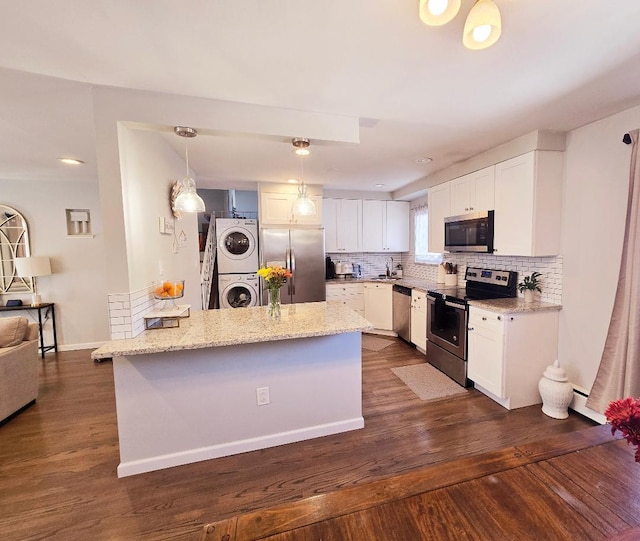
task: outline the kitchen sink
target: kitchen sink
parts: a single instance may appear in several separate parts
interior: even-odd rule
[[[401,278],[387,277],[377,277],[375,278],[369,279],[373,281],[388,282],[394,282],[400,279]]]

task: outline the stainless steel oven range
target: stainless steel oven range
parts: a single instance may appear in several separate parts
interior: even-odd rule
[[[464,387],[469,387],[474,383],[467,379],[467,340],[468,300],[478,299],[508,298],[517,296],[517,272],[467,267],[465,275],[466,287],[445,287],[428,290],[427,301],[427,339],[426,360]]]

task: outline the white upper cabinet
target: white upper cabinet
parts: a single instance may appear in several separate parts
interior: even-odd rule
[[[480,170],[463,176],[453,180],[450,183],[451,206],[450,211],[453,216],[489,210],[494,208],[495,165]]]
[[[362,229],[363,233],[362,252],[409,252],[409,202],[397,201],[364,200],[362,208]]]
[[[323,199],[323,222],[325,229],[325,252],[362,252],[362,200],[340,199]]]
[[[315,204],[316,213],[310,216],[294,215],[292,211],[294,202],[298,196],[297,194],[287,193],[281,193],[261,192],[260,205],[260,222],[264,225],[322,225],[322,196],[318,195],[310,195],[308,196]]]
[[[386,224],[384,242],[385,250],[392,252],[408,252],[410,241],[410,203],[403,201],[385,201],[385,208],[386,212],[385,221]]]
[[[383,214],[384,202],[376,200],[365,200],[363,203],[363,251],[368,252],[381,252],[384,250],[383,243],[383,234],[384,226]]]
[[[444,218],[452,215],[450,209],[450,181],[433,187],[429,189],[428,194],[428,252],[439,253],[444,253]]]
[[[561,249],[561,216],[562,194],[563,153],[555,151],[534,151],[495,165],[495,220],[494,247],[496,255],[525,256],[547,256],[559,254]]]

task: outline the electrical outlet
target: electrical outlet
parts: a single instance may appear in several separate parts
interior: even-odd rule
[[[258,406],[262,405],[266,405],[270,403],[269,391],[269,387],[265,387],[261,388],[257,388],[256,391],[257,404]]]

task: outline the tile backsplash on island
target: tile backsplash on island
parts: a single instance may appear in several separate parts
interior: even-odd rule
[[[562,256],[536,257],[523,257],[497,256],[486,254],[465,254],[444,254],[443,260],[458,265],[458,284],[463,286],[465,271],[468,266],[500,270],[518,271],[518,281],[535,270],[541,273],[541,286],[542,292],[540,296],[541,301],[560,305],[562,301]],[[433,281],[437,281],[438,265],[418,264],[414,263],[414,253],[404,253],[402,260],[405,276]],[[518,292],[519,297],[523,295]]]

